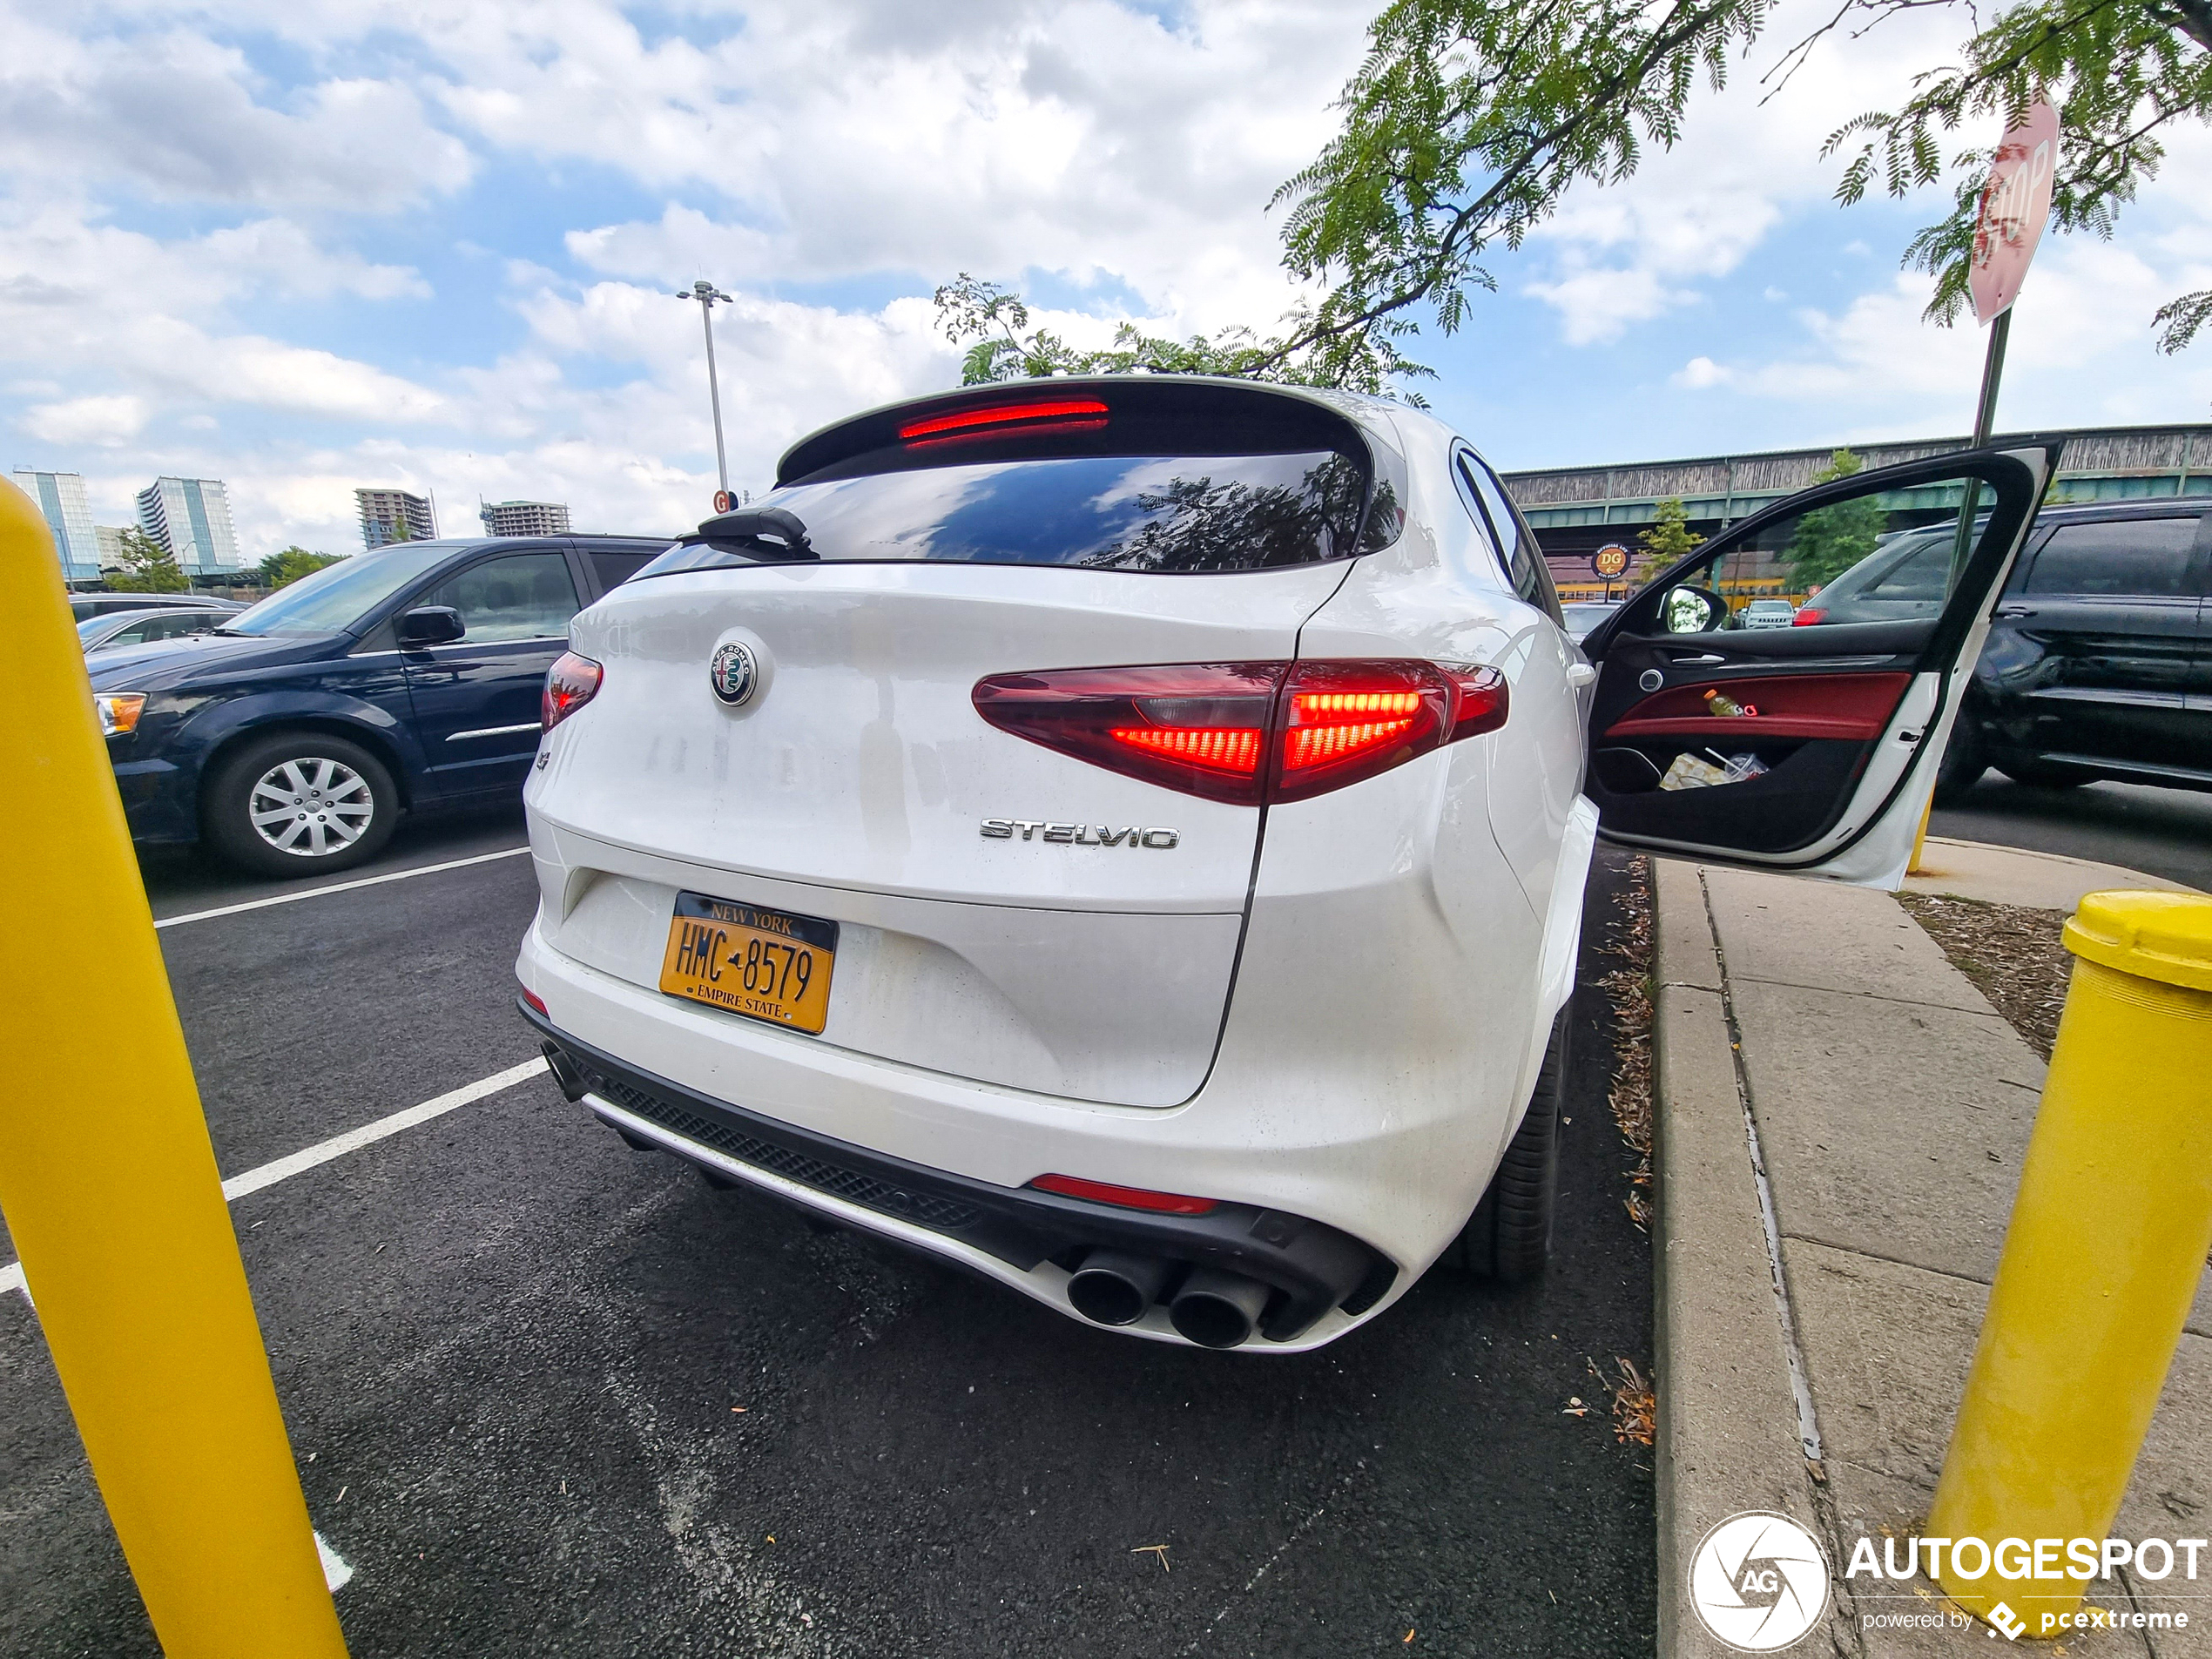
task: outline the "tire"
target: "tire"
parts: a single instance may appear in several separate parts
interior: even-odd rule
[[[1988,770],[1986,745],[1979,723],[1969,712],[1960,711],[1938,766],[1932,799],[1936,806],[1951,807],[1961,803]]]
[[[2029,786],[2060,789],[2078,787],[2094,780],[2091,774],[2060,769],[2034,760],[2009,759],[1996,764],[1996,768],[2001,774],[2017,783]]]
[[[1528,1107],[1484,1195],[1446,1258],[1465,1272],[1508,1284],[1524,1283],[1541,1273],[1550,1255],[1556,1205],[1560,1127],[1571,1066],[1569,1010],[1563,1007],[1556,1015]]]
[[[395,830],[401,806],[397,788],[385,764],[358,743],[316,731],[292,731],[253,739],[224,759],[203,799],[203,829],[206,840],[221,858],[246,873],[280,878],[339,871],[360,864],[381,850]],[[287,806],[296,808],[287,818],[276,815]]]

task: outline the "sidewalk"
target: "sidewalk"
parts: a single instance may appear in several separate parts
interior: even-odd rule
[[[1683,1593],[1689,1557],[1705,1530],[1731,1514],[1756,1508],[1787,1513],[1824,1539],[1838,1578],[1827,1632],[1808,1635],[1800,1653],[1984,1654],[1989,1631],[1864,1629],[1861,1615],[1946,1606],[1932,1584],[1841,1578],[1857,1539],[1920,1533],[1971,1357],[2044,1077],[2044,1063],[1888,894],[1827,884],[1656,860],[1660,1643],[1662,1659],[1728,1653],[1699,1623]],[[2212,1287],[2202,1287],[2114,1536],[2202,1536],[2212,1530]],[[1932,840],[1928,864],[1973,867],[1932,891],[2068,908],[2082,887],[2160,885],[2126,871],[2087,879],[2074,861]],[[2212,1578],[2189,1582],[2173,1579],[2095,1587],[2092,1602],[2189,1612],[2187,1631],[2088,1633],[2062,1643],[2067,1655],[2212,1656]],[[1772,1206],[1764,1210],[1755,1157],[1763,1163]]]

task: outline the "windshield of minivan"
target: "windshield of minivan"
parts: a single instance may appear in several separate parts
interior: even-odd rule
[[[302,578],[226,621],[218,633],[259,635],[314,634],[353,630],[365,615],[409,583],[428,571],[456,550],[450,544],[405,543],[352,556]]]
[[[1089,455],[1011,460],[873,473],[778,489],[756,504],[793,515],[802,522],[812,556],[830,561],[933,561],[1069,566],[1171,574],[1247,570],[1298,564],[1349,555],[1365,490],[1365,469],[1340,452],[1318,451],[1198,457]],[[753,563],[742,550],[687,541],[654,560],[635,580],[691,570],[739,567]]]

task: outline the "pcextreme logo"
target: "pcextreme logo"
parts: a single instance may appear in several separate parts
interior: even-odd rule
[[[1688,1586],[1689,1602],[1705,1628],[1716,1639],[1737,1650],[1756,1653],[1775,1652],[1801,1641],[1819,1622],[1829,1602],[1831,1571],[1823,1547],[1806,1529],[1784,1514],[1749,1511],[1724,1520],[1707,1533],[1691,1557]]]

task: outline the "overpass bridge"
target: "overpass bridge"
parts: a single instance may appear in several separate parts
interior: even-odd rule
[[[1731,523],[1810,484],[1840,445],[1819,448],[1595,467],[1549,469],[1503,474],[1507,488],[1528,518],[1561,585],[1593,583],[1589,556],[1598,547],[1616,542],[1635,552],[1637,533],[1652,523],[1657,502],[1672,496],[1683,499],[1691,529],[1710,538]],[[2212,495],[2212,424],[2069,429],[2052,500],[2073,502]],[[1849,446],[1869,469],[1963,449],[1970,440],[1964,436]]]

